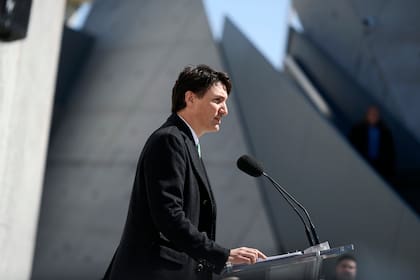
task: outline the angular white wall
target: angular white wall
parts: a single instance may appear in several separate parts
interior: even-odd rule
[[[49,130],[58,56],[62,30],[65,0],[33,0],[27,39],[10,43],[0,42],[0,204],[0,279],[28,279],[30,274],[42,186],[44,167]]]

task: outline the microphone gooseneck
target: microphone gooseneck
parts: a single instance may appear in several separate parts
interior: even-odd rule
[[[264,171],[262,164],[257,161],[248,155],[244,155],[239,158],[237,162],[237,166],[240,170],[249,175],[254,177],[258,177],[263,176],[267,178],[286,201],[289,204],[299,217],[305,228],[306,235],[308,239],[310,246],[320,244],[319,239],[312,221],[308,212],[304,206],[300,203],[290,194],[278,183],[270,176]],[[306,216],[307,222],[305,220],[301,212],[296,208],[299,207],[303,211],[305,216]]]
[[[319,238],[315,229],[315,227],[306,208],[291,195],[278,183],[270,176],[267,173],[263,172],[263,176],[267,178],[280,193],[287,202],[291,205],[293,209],[298,215],[305,227],[305,231],[311,247],[315,245],[320,244]],[[304,213],[308,221],[310,228],[310,233],[307,225],[301,214],[296,208],[293,204],[292,202],[294,202]],[[291,201],[288,200],[290,199]]]

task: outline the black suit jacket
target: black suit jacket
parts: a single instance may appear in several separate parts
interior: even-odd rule
[[[204,165],[198,154],[190,129],[178,115],[172,114],[165,123],[150,136],[145,145],[139,159],[126,222],[120,243],[106,274],[104,279],[172,279],[211,279],[212,271],[218,273],[222,270],[229,255],[229,250],[220,246],[215,243],[216,221],[216,205]]]
[[[364,158],[383,176],[387,179],[391,179],[395,174],[395,150],[393,138],[391,132],[383,122],[380,122],[376,125],[380,132],[380,138],[378,158],[374,160],[369,158],[369,125],[364,121],[355,125],[350,132],[349,136],[349,140]]]

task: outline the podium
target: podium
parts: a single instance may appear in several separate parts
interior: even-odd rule
[[[302,252],[298,252],[282,255],[272,257],[267,260],[261,261],[251,265],[235,265],[227,269],[220,279],[225,280],[252,280],[256,279],[260,280],[275,280],[279,279],[296,280],[316,280],[320,279],[320,274],[323,260],[336,257],[354,250],[354,245],[347,245],[331,249],[315,251],[311,252],[311,250]]]

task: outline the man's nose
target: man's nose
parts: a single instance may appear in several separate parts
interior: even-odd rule
[[[225,116],[228,115],[228,109],[227,104],[224,104],[224,106],[222,106],[221,110],[221,114]]]

